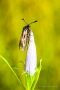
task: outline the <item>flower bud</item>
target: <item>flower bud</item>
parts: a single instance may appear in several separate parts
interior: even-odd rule
[[[27,52],[26,61],[26,72],[27,72],[31,75],[29,76],[33,76],[36,70],[37,65],[37,61],[36,48],[34,38],[33,32],[31,30],[30,32],[30,38],[28,39],[30,39]]]

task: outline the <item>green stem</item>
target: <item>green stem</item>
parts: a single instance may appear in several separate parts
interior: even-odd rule
[[[24,90],[26,90],[21,80],[20,78],[19,80],[19,78],[15,72],[10,65],[5,58],[0,55],[0,58],[4,60],[11,70],[14,74],[21,85],[22,86]]]

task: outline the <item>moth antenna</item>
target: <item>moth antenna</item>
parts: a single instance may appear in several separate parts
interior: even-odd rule
[[[33,23],[39,22],[36,20],[32,22],[29,24],[29,25]]]
[[[22,20],[27,24],[28,24],[24,18],[20,19]]]

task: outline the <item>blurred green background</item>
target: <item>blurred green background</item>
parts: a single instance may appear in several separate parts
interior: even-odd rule
[[[31,25],[31,29],[32,29],[34,33],[36,46],[37,50],[37,54],[38,62],[39,64],[39,61],[42,57],[42,68],[40,76],[37,84],[35,89],[38,90],[60,90],[60,0],[0,0],[0,55],[1,55],[6,58],[8,62],[9,62],[11,66],[19,66],[23,68],[24,68],[23,64],[18,61],[21,60],[25,61],[26,51],[24,52],[21,51],[23,50],[19,50],[18,43],[19,45],[19,41],[23,26],[26,25],[22,20],[21,22],[21,18],[25,18],[28,23],[32,22],[30,21],[38,20],[38,23],[33,24]],[[0,61],[0,90],[22,90],[21,86],[14,75],[6,64],[1,58]],[[18,76],[20,77],[24,84],[25,86],[25,79],[24,75],[21,75],[22,72],[18,70],[15,70]]]

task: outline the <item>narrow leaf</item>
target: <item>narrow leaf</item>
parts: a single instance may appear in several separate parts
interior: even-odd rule
[[[0,58],[4,60],[7,65],[8,65],[10,69],[14,74],[21,85],[24,90],[26,90],[21,80],[17,75],[11,66],[5,58],[0,55]]]
[[[30,90],[34,90],[34,89],[39,78],[39,77],[41,70],[42,67],[41,62],[43,60],[40,60],[40,64],[36,71],[36,72],[34,76],[34,80]]]
[[[25,71],[21,68],[16,66],[12,66],[12,68],[19,70],[21,70],[23,72]]]
[[[18,61],[24,64],[25,66],[25,62],[23,61]]]

